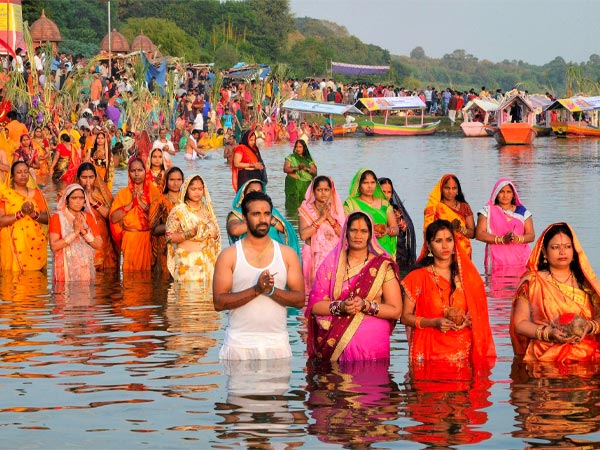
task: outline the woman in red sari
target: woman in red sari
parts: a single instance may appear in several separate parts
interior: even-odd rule
[[[460,246],[470,259],[472,251],[470,239],[473,239],[475,235],[475,225],[473,213],[470,206],[466,201],[458,178],[452,174],[444,174],[430,194],[428,202],[424,211],[424,224],[423,228],[424,232],[431,223],[436,220],[441,219],[447,220],[452,223],[455,234],[457,246]]]
[[[144,162],[139,158],[133,158],[128,164],[129,181],[128,186],[118,192],[113,202],[110,213],[111,229],[114,239],[120,246],[123,257],[123,263],[122,268],[123,272],[134,271],[151,271],[152,253],[150,238],[150,232],[149,211],[152,201],[161,194],[146,175]]]
[[[567,223],[556,223],[547,227],[538,239],[527,263],[527,271],[521,281],[514,298],[510,326],[511,338],[515,354],[523,357],[523,361],[559,362],[600,361],[599,343],[600,327],[600,284],[572,228]]]
[[[477,270],[460,246],[456,244],[452,223],[446,220],[436,220],[427,227],[425,235],[426,241],[417,266],[402,280],[403,300],[402,323],[406,325],[409,347],[409,358],[411,362],[418,363],[425,361],[443,361],[456,363],[469,362],[480,364],[490,358],[495,358],[496,354],[489,321],[486,296],[483,282]]]
[[[232,165],[232,184],[235,192],[246,182],[251,179],[257,179],[262,181],[267,185],[267,178],[266,169],[259,150],[256,144],[256,134],[252,131],[247,131],[242,137],[239,145],[234,149]]]
[[[307,346],[309,356],[326,361],[384,360],[390,357],[390,336],[402,310],[402,303],[399,282],[399,272],[396,263],[376,241],[372,219],[360,210],[350,214],[346,220],[340,241],[336,247],[325,259],[318,270],[309,298],[305,314],[309,320]]]

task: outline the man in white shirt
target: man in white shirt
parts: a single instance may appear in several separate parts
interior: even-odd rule
[[[248,229],[246,236],[221,252],[216,262],[213,280],[213,301],[216,311],[229,310],[229,319],[224,343],[220,351],[220,360],[253,360],[287,358],[291,357],[291,351],[287,329],[287,307],[302,307],[305,301],[302,271],[298,257],[294,250],[273,240],[269,235],[270,224],[272,219],[272,202],[268,194],[259,191],[247,193],[242,202],[242,214]]]

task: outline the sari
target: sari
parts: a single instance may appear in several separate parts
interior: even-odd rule
[[[112,191],[114,176],[114,165],[113,156],[108,143],[108,137],[105,137],[105,143],[104,154],[98,152],[95,144],[91,149],[90,156],[90,160],[96,169],[96,174],[108,188],[109,191]]]
[[[524,233],[524,225],[526,220],[531,217],[531,213],[522,204],[515,186],[513,182],[506,178],[501,178],[495,185],[489,200],[486,204],[483,209],[477,213],[487,218],[486,229],[488,233],[498,236],[503,236],[510,231],[521,237]],[[527,261],[531,251],[529,244],[510,243],[508,244],[486,244],[484,260],[485,270],[489,273],[492,269],[504,268],[506,267],[524,270]],[[494,203],[500,191],[507,185],[511,186],[513,191],[516,208],[514,212],[510,210],[506,211]]]
[[[203,178],[198,175],[192,175],[186,179],[180,191],[179,202],[170,212],[166,223],[167,251],[167,268],[175,281],[200,281],[208,283],[212,280],[216,260],[221,250],[221,239],[217,220],[209,193]],[[202,205],[198,216],[194,211],[184,200],[190,183],[199,177],[204,185],[204,194],[202,198]],[[170,242],[169,235],[176,232],[182,232],[186,233],[197,226],[197,233],[187,240],[205,245],[202,251],[191,252],[182,248],[177,244]],[[216,232],[219,237],[215,239],[211,236]]]
[[[444,174],[429,195],[429,199],[424,211],[424,218],[423,233],[432,222],[439,219],[447,220],[452,223],[453,219],[458,219],[462,227],[466,227],[466,218],[473,215],[472,211],[468,203],[464,202],[459,202],[459,210],[452,208],[442,202],[442,192],[444,184],[449,178],[455,176],[452,174]],[[470,259],[472,250],[470,239],[465,236],[461,233],[455,233],[456,243],[465,251]]]
[[[151,181],[158,190],[162,192],[165,186],[166,176],[165,177],[167,168],[163,150],[159,148],[153,148],[146,162],[146,172]],[[158,171],[154,172],[151,165],[152,155],[157,151],[161,153],[163,160],[162,165]]]
[[[122,252],[123,258],[122,271],[151,271],[152,251],[150,240],[150,225],[148,211],[144,211],[133,194],[135,186],[130,177],[127,187],[122,188],[115,197],[110,210],[111,215],[116,211],[123,208],[133,201],[133,206],[126,214],[119,223],[111,223],[111,232],[114,240]],[[144,203],[151,205],[152,201],[161,194],[150,181],[150,177],[146,176],[143,185],[143,193]],[[129,168],[134,161],[140,161],[139,157],[129,161]]]
[[[594,307],[600,306],[600,284],[579,241],[571,227],[564,223],[556,223],[548,226],[538,239],[527,262],[527,272],[523,275],[513,301],[513,311],[517,299],[521,298],[527,301],[530,305],[533,322],[540,325],[555,325],[562,316],[577,315],[587,320],[593,319],[594,313]],[[565,362],[598,361],[600,357],[599,345],[600,341],[600,335],[586,335],[581,342],[566,343],[548,342],[541,340],[532,339],[516,333],[513,315],[511,313],[510,330],[511,340],[515,354],[523,357],[523,362]],[[552,228],[558,225],[567,225],[571,231],[573,238],[573,247],[578,256],[579,262],[585,279],[584,285],[577,289],[568,286],[553,279],[550,274],[540,271],[538,267],[542,253],[544,236]]]
[[[48,238],[46,225],[41,224],[28,215],[27,215],[10,225],[0,228],[0,267],[2,271],[11,271],[15,272],[43,270],[46,266],[48,257],[47,246]],[[26,197],[12,189],[12,179],[9,172],[7,182],[0,186],[0,208],[3,208],[6,215],[13,215],[19,211],[25,202],[30,201],[34,204],[35,212],[48,212],[48,207],[43,194],[30,175],[28,187],[33,186],[33,197]]]
[[[248,180],[255,179],[261,180],[266,185],[268,181],[267,176],[266,167],[262,169],[255,169],[249,170],[236,168],[233,164],[236,154],[241,154],[242,156],[241,162],[250,164],[259,163],[264,164],[260,151],[256,145],[252,149],[247,141],[252,133],[252,132],[248,130],[243,136],[238,146],[236,146],[233,152],[232,163],[232,183],[233,189],[237,192],[239,187],[246,183]]]
[[[363,173],[371,169],[363,168],[357,172],[352,181],[349,191],[349,196],[344,203],[344,210],[347,215],[354,211],[360,211],[364,212],[370,216],[375,224],[388,226],[388,214],[393,213],[393,208],[387,200],[378,182],[373,197],[381,200],[381,206],[378,208],[373,207],[359,198],[360,192],[360,179]],[[384,235],[384,236],[377,238],[379,245],[390,255],[395,258],[397,243],[397,236]]]
[[[329,222],[325,220],[316,231],[303,246],[301,254],[302,260],[303,273],[305,284],[305,292],[310,292],[317,270],[325,258],[337,244],[340,239]],[[313,190],[313,184],[313,180],[307,189],[304,200],[297,212],[304,217],[308,223],[312,223],[319,219],[320,215],[315,206],[315,198]],[[331,184],[331,214],[333,218],[337,220],[340,225],[345,222],[345,216],[342,203],[334,184],[333,180],[329,177]]]
[[[420,267],[408,273],[401,283],[403,294],[415,302],[415,315],[424,318],[432,318],[443,317],[446,309],[450,307],[459,308],[470,317],[472,325],[457,331],[452,330],[445,333],[434,327],[416,328],[406,326],[409,348],[409,361],[420,364],[426,361],[442,361],[459,365],[468,360],[475,366],[487,366],[496,355],[489,319],[486,294],[483,281],[477,270],[463,248],[456,245],[455,252],[458,268],[458,273],[454,281],[456,290],[451,294],[451,283],[443,277],[436,276],[431,266]]]
[[[93,281],[95,277],[94,257],[95,251],[80,234],[75,239],[65,247],[56,251],[54,255],[54,263],[53,280],[58,282],[81,281]],[[50,217],[49,232],[58,235],[61,239],[72,233],[75,216],[67,209],[67,197],[76,190],[84,191],[83,187],[78,184],[71,184],[66,188],[57,205],[57,212]],[[83,211],[85,215],[87,224],[94,237],[99,236],[99,231],[96,225],[96,221],[92,213],[92,209],[86,195]]]
[[[32,138],[30,143],[37,153],[38,160],[40,163],[40,168],[36,170],[36,176],[44,176],[50,173],[51,154],[48,141],[45,139],[41,139],[41,143],[37,140]]]
[[[149,214],[150,226],[151,230],[160,225],[166,225],[168,217],[173,208],[178,203],[172,203],[165,193],[155,198],[150,207]],[[153,272],[158,276],[168,273],[167,260],[167,245],[166,236],[164,235],[151,235],[152,257],[152,262]],[[165,180],[167,180],[170,172],[173,168],[168,170],[165,176]]]
[[[52,175],[52,180],[56,183],[62,181],[67,184],[71,184],[76,175],[76,171],[81,162],[81,157],[80,153],[77,149],[75,144],[71,143],[70,150],[63,142],[57,145],[56,151],[59,156]]]
[[[404,232],[400,229],[397,237],[396,254],[396,261],[399,266],[400,270],[407,270],[415,264],[416,260],[416,236],[413,222],[400,197],[392,184],[392,195],[390,202],[393,208],[399,210],[406,225]],[[380,183],[384,178],[377,179]]]
[[[297,167],[301,164],[305,164],[306,170],[298,170],[293,174],[286,174],[285,181],[285,187],[286,209],[293,209],[297,208],[304,198],[308,188],[314,177],[308,170],[311,164],[315,164],[310,154],[306,155],[298,155],[294,150],[290,155],[286,156],[285,161],[289,162],[292,167]]]
[[[390,359],[390,336],[395,326],[396,321],[372,316],[359,312],[353,316],[346,315],[318,316],[311,314],[314,304],[323,300],[340,301],[358,296],[372,302],[382,290],[384,283],[395,278],[399,280],[399,272],[395,261],[378,243],[373,234],[369,243],[369,253],[375,256],[363,265],[347,269],[347,254],[348,244],[346,236],[347,219],[342,232],[342,237],[333,251],[329,253],[317,271],[313,287],[310,293],[305,315],[308,320],[307,348],[309,356],[326,361],[346,361]]]
[[[271,225],[269,231],[269,236],[273,239],[280,243],[291,247],[296,253],[300,259],[302,258],[300,248],[298,237],[295,229],[289,221],[273,206],[272,216],[275,221],[282,224],[284,231],[280,232],[275,226]],[[241,206],[244,196],[244,191],[249,184],[253,182],[261,182],[263,193],[266,193],[266,183],[257,179],[250,179],[243,184],[238,191],[232,203],[232,208],[227,217],[227,223],[235,217],[239,222],[243,222],[243,218]],[[228,234],[229,243],[232,245],[247,235],[245,233],[237,237]]]
[[[93,207],[91,211],[95,219],[99,234],[102,240],[102,245],[101,249],[95,250],[94,259],[94,265],[97,270],[116,269],[119,265],[119,252],[113,241],[110,228],[110,219],[105,217],[99,212],[97,208]],[[86,193],[87,200],[92,204],[99,203],[110,211],[113,200],[113,196],[104,183],[96,173],[93,189],[91,195]],[[79,184],[79,179],[76,177],[74,182]]]

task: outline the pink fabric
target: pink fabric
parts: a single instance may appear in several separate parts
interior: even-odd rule
[[[370,267],[378,269],[384,259],[388,259],[397,272],[398,270],[396,264],[379,244],[373,234],[368,250],[377,257],[369,261],[360,273],[348,280],[344,280],[340,292],[336,296],[335,287],[336,275],[340,266],[339,261],[346,258],[346,250],[348,246],[346,237],[347,220],[343,228],[342,237],[336,247],[327,256],[317,271],[316,277],[309,297],[305,315],[309,320],[307,346],[309,356],[315,356],[317,334],[322,335],[327,334],[318,321],[322,319],[330,321],[332,332],[340,336],[351,320],[350,316],[316,316],[311,314],[312,308],[314,304],[326,298],[333,300],[343,300],[350,297],[350,293],[358,287],[367,290],[361,273],[368,271]],[[339,362],[372,359],[390,359],[390,335],[396,322],[371,316],[365,315],[357,330],[339,358]],[[340,267],[346,267],[343,263]]]
[[[310,244],[305,243],[302,249],[302,253],[303,271],[305,283],[305,292],[309,293],[317,270],[325,258],[340,240],[330,224],[326,220],[319,228],[316,232],[310,239]],[[315,221],[319,218],[319,214],[315,206],[315,199],[313,190],[314,184],[314,178],[306,192],[304,200],[299,208],[299,214],[303,215],[309,223]],[[331,187],[331,214],[341,226],[345,221],[345,216],[342,202],[337,192],[333,181],[330,177]]]
[[[487,231],[493,235],[502,236],[509,232],[513,232],[520,237],[524,234],[524,222],[518,217],[512,217],[503,212],[502,208],[494,203],[501,189],[508,185],[512,186],[516,206],[523,206],[521,202],[516,188],[513,182],[507,178],[501,178],[496,182],[489,200],[486,205],[488,206],[489,210],[487,221]],[[524,272],[525,266],[531,250],[528,244],[492,244],[494,245],[487,244],[485,250],[485,263],[486,271],[492,268],[495,270],[504,267],[513,267],[517,268],[522,267]]]

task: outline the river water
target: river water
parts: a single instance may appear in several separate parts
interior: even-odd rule
[[[406,335],[400,323],[393,333],[390,365],[375,363],[316,368],[306,366],[305,333],[302,311],[289,309],[288,322],[293,355],[291,361],[252,362],[224,365],[217,359],[227,317],[213,310],[209,287],[200,285],[174,286],[134,274],[124,278],[100,275],[94,286],[52,286],[49,273],[19,275],[3,274],[0,280],[0,427],[2,448],[311,448],[397,448],[448,447],[472,444],[474,448],[572,447],[586,444],[600,447],[600,379],[594,366],[520,366],[514,363],[508,332],[511,296],[516,280],[487,280],[491,321],[499,358],[491,372],[475,379],[440,372],[431,383],[415,383],[408,371]],[[497,147],[493,139],[437,135],[411,138],[344,138],[331,143],[314,143],[309,147],[321,173],[333,176],[339,192],[345,195],[353,175],[361,167],[371,167],[378,176],[390,176],[419,230],[423,222],[422,211],[432,188],[444,172],[456,173],[474,212],[487,201],[496,179],[505,175],[516,181],[523,203],[532,211],[537,233],[554,220],[571,222],[593,266],[600,271],[600,246],[596,212],[600,187],[599,140],[541,138],[531,147]],[[185,162],[180,154],[174,158],[187,175],[197,171],[205,177],[222,229],[232,198],[230,171],[217,151],[208,160]],[[269,192],[283,213],[283,158],[292,148],[284,145],[262,150],[269,173]],[[474,241],[473,260],[483,273],[483,244]],[[114,189],[125,186],[126,172],[118,172]]]

